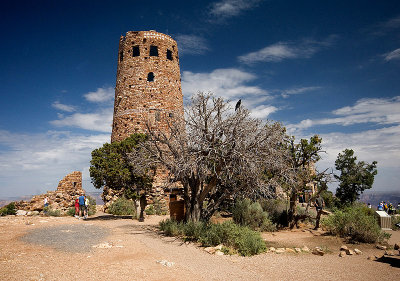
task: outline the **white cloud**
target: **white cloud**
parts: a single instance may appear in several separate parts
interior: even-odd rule
[[[75,106],[62,104],[58,101],[57,101],[52,104],[52,107],[58,109],[62,111],[68,112],[72,112],[76,111],[76,108],[74,107]]]
[[[302,94],[306,92],[318,90],[322,88],[323,87],[315,86],[310,86],[308,87],[302,87],[292,88],[287,90],[283,90],[281,94],[283,98],[287,98],[291,95]]]
[[[240,98],[245,106],[250,110],[253,117],[258,118],[265,118],[270,114],[279,110],[275,107],[265,103],[272,99],[267,91],[257,86],[249,85],[248,84],[258,78],[253,74],[238,69],[230,68],[228,69],[217,69],[207,73],[195,73],[188,71],[184,71],[182,75],[182,88],[185,99],[188,100],[191,96],[199,91],[206,92],[212,92],[214,95],[222,97],[226,100],[233,100],[230,105],[234,106],[237,100]]]
[[[309,58],[317,52],[324,47],[329,47],[334,42],[337,37],[336,35],[331,35],[326,39],[322,41],[317,41],[308,39],[304,39],[298,42],[278,42],[269,46],[263,48],[257,51],[246,54],[238,57],[239,61],[246,64],[250,64],[258,62],[278,62],[287,59],[305,58]]]
[[[96,103],[106,103],[112,101],[114,97],[114,88],[110,87],[106,88],[99,88],[94,92],[90,92],[86,94],[84,94],[85,99],[88,101]]]
[[[216,2],[212,4],[209,12],[210,16],[214,17],[217,21],[218,20],[229,18],[238,15],[244,11],[249,10],[257,6],[261,1],[262,0],[221,0],[223,1]]]
[[[355,106],[347,106],[333,111],[332,114],[339,117],[318,119],[314,120],[306,119],[297,124],[288,125],[288,129],[293,132],[318,125],[329,125],[333,124],[346,126],[351,125],[365,123],[373,123],[381,125],[394,124],[400,124],[400,95],[392,98],[378,98],[362,99],[356,102]]]
[[[102,109],[97,112],[93,113],[76,113],[62,118],[57,120],[50,121],[51,124],[59,127],[63,127],[65,126],[70,127],[74,127],[93,131],[104,132],[111,132],[111,127],[113,115],[113,110],[110,106],[109,108]]]
[[[184,35],[183,34],[175,36],[177,43],[178,41],[178,46],[180,55],[188,54],[199,55],[204,53],[209,50],[209,48],[205,39],[204,38],[197,35]]]
[[[2,150],[0,160],[0,196],[14,196],[27,195],[56,189],[58,182],[67,174],[73,171],[82,171],[90,165],[91,151],[96,148],[100,147],[106,142],[110,142],[110,134],[105,134],[87,135],[75,134],[63,131],[50,131],[40,134],[23,134],[13,133],[6,131],[0,131],[0,146],[7,148]],[[84,183],[86,189],[93,189],[90,183],[90,179],[85,174]]]
[[[387,53],[383,55],[385,60],[386,61],[394,60],[396,59],[400,59],[400,48],[397,49],[391,52]]]

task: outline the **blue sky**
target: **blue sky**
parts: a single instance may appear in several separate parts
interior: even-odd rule
[[[400,3],[396,1],[286,1],[282,0],[162,1],[12,1],[4,0],[0,12],[1,33],[0,56],[0,197],[34,194],[55,189],[59,180],[73,170],[83,171],[84,189],[93,190],[88,171],[91,151],[110,139],[119,37],[129,31],[152,30],[168,34],[178,41],[183,91],[186,101],[198,90],[211,91],[234,102],[241,98],[254,117],[281,121],[297,139],[315,134],[321,135],[326,153],[318,164],[319,168],[333,167],[337,154],[346,148],[353,148],[360,161],[378,161],[378,174],[374,186],[375,191],[400,191]]]

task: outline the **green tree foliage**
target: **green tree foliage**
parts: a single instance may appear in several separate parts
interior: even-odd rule
[[[1,208],[0,209],[0,216],[13,215],[17,214],[16,213],[15,204],[16,203],[12,202],[7,205]]]
[[[336,190],[336,197],[340,199],[341,203],[346,204],[351,204],[357,200],[364,190],[371,189],[374,181],[374,177],[377,173],[377,163],[378,162],[374,161],[370,164],[363,161],[357,161],[357,157],[354,155],[354,151],[350,149],[345,149],[341,154],[340,152],[335,163],[336,170],[340,171],[340,175],[333,176],[339,181],[339,186]]]
[[[289,172],[282,179],[282,185],[287,194],[290,199],[290,203],[288,213],[288,223],[291,228],[295,225],[297,205],[298,193],[308,188],[305,186],[310,183],[322,182],[325,177],[325,173],[317,173],[313,165],[321,158],[320,154],[322,151],[322,139],[318,135],[314,135],[309,140],[305,139],[301,139],[299,143],[295,143],[295,138],[291,137],[287,143],[287,149],[289,152],[289,156],[287,161],[287,165]]]
[[[90,161],[91,165],[89,170],[93,185],[97,188],[101,188],[105,186],[115,190],[125,189],[125,197],[132,198],[136,196],[136,190],[141,189],[145,189],[150,186],[151,180],[146,175],[139,175],[133,172],[133,163],[128,160],[128,154],[132,152],[142,142],[146,140],[146,136],[143,134],[133,134],[128,138],[120,142],[106,143],[101,147],[92,151],[92,160]]]

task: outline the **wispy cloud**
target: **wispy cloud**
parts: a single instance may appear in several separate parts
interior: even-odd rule
[[[318,90],[322,88],[323,87],[315,86],[311,86],[307,87],[298,87],[285,90],[282,91],[281,95],[283,98],[287,98],[291,95],[304,94],[302,93]]]
[[[99,88],[94,92],[90,92],[86,94],[84,94],[84,97],[87,101],[95,103],[103,103],[110,102],[114,97],[114,88],[110,87],[106,88]]]
[[[96,148],[101,147],[103,143],[110,141],[110,134],[100,134],[92,135],[76,134],[65,131],[50,131],[38,134],[26,134],[12,133],[8,131],[0,131],[0,145],[7,149],[3,149],[0,159],[0,196],[11,196],[26,195],[41,192],[48,190],[55,190],[59,181],[67,174],[73,171],[83,171],[89,166],[91,151]],[[90,188],[90,180],[87,176],[84,179],[84,188]]]
[[[247,10],[255,8],[263,0],[224,0],[212,3],[209,10],[209,15],[215,20],[222,20],[236,16]]]
[[[300,41],[296,42],[295,41],[279,42],[276,43],[263,48],[257,51],[246,54],[238,57],[239,61],[246,64],[251,64],[259,62],[279,62],[283,60],[290,59],[305,58],[309,58],[317,52],[323,48],[331,46],[338,36],[332,35],[327,38],[327,39],[320,41],[309,39],[304,39]]]
[[[185,35],[181,34],[176,36],[175,37],[178,43],[178,46],[180,55],[189,54],[195,55],[199,55],[204,53],[209,50],[208,43],[207,45],[206,39],[200,36],[196,35]]]
[[[399,48],[395,50],[390,52],[383,55],[386,62],[387,61],[393,60],[400,59],[400,48]]]
[[[331,124],[346,126],[355,124],[372,123],[381,125],[396,124],[400,124],[400,95],[392,98],[380,98],[362,99],[356,102],[355,106],[348,106],[332,111],[333,117],[313,120],[309,119],[303,120],[300,123],[292,125],[288,125],[288,128],[294,131],[308,128],[319,125],[333,125]]]
[[[272,113],[276,112],[279,109],[267,103],[271,100],[271,97],[267,91],[255,85],[251,85],[249,84],[258,78],[254,74],[237,69],[231,68],[227,69],[217,69],[207,73],[195,73],[188,71],[184,71],[182,77],[182,87],[184,96],[186,100],[191,96],[199,91],[207,92],[211,92],[218,96],[222,97],[227,100],[232,100],[232,107],[236,102],[238,98],[242,99],[243,105],[250,109],[252,116],[258,118],[265,119]]]
[[[92,131],[103,132],[111,132],[111,128],[113,111],[111,107],[104,109],[97,112],[91,113],[75,113],[66,117],[62,116],[59,116],[63,118],[56,120],[50,121],[50,125],[51,124],[58,127],[72,127],[79,128]]]
[[[52,107],[62,111],[68,112],[72,112],[76,111],[76,110],[75,106],[70,105],[62,104],[58,101],[57,101],[52,104]]]
[[[49,122],[56,127],[63,127],[78,128],[92,131],[103,132],[111,132],[111,128],[113,111],[112,103],[114,95],[114,90],[111,86],[107,88],[99,88],[95,91],[84,94],[83,97],[88,101],[92,103],[96,103],[96,107],[88,107],[93,110],[90,112],[77,112],[70,115],[58,114],[58,119]]]
[[[400,15],[397,16],[369,27],[365,29],[365,31],[372,34],[373,35],[378,36],[382,36],[387,34],[395,29],[396,29],[400,28]]]

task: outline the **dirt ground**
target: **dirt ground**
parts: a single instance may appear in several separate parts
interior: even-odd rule
[[[264,232],[263,237],[269,246],[280,247],[312,247],[319,246],[327,250],[328,254],[321,256],[305,253],[296,254],[290,253],[266,253],[251,257],[211,255],[196,245],[183,243],[179,239],[164,237],[158,234],[155,225],[167,217],[149,216],[143,223],[130,219],[117,219],[101,216],[84,221],[71,217],[23,217],[9,216],[0,218],[0,280],[308,280],[312,279],[325,280],[400,280],[400,257],[385,257],[375,261],[366,259],[372,255],[382,256],[384,251],[376,249],[374,245],[363,244],[355,245],[347,244],[349,248],[357,248],[363,251],[362,255],[347,256],[343,258],[338,256],[340,246],[344,244],[342,240],[334,237],[327,236],[322,232],[316,232],[306,228],[292,231],[282,231],[270,234]],[[392,232],[390,243],[400,242],[400,231]]]

